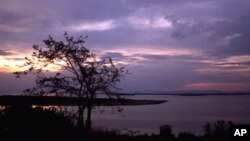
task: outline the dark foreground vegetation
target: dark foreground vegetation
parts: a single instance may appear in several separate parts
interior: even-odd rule
[[[117,130],[110,131],[101,129],[94,129],[90,131],[87,131],[83,129],[79,129],[75,124],[74,119],[68,114],[64,112],[53,109],[32,108],[23,106],[21,107],[8,107],[1,110],[0,115],[0,140],[3,141],[81,141],[85,140],[90,141],[226,141],[230,139],[228,138],[229,132],[229,125],[233,123],[227,123],[223,121],[218,121],[212,124],[208,124],[204,126],[204,135],[198,136],[191,133],[182,133],[175,135],[172,133],[171,126],[165,125],[161,126],[159,134],[155,134],[149,135],[146,134],[142,135],[136,134],[131,131],[126,134],[121,132]]]

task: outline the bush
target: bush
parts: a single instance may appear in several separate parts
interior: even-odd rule
[[[33,108],[24,106],[22,107],[8,107],[1,112],[0,119],[0,141],[13,141],[18,140],[18,141],[22,140],[29,141],[52,141],[58,140],[62,141],[71,140],[75,140],[78,136],[74,125],[72,120],[62,112],[59,112],[55,110],[45,110],[41,108]]]
[[[178,136],[177,141],[198,141],[198,137],[193,134],[189,133],[182,132],[184,133],[180,133]]]
[[[160,135],[159,135],[161,140],[166,140],[171,141],[175,139],[175,137],[172,133],[172,129],[171,126],[167,125],[163,125],[161,126],[160,127]]]
[[[234,124],[231,122],[227,122],[219,120],[212,124],[208,123],[204,126],[204,130],[205,134],[204,133],[203,139],[206,140],[221,141],[221,140],[225,141],[229,140],[230,129],[230,125]]]

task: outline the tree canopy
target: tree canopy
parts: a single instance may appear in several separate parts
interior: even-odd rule
[[[42,41],[45,43],[46,47],[40,47],[37,45],[33,45],[34,52],[31,57],[25,57],[26,63],[21,66],[27,69],[23,71],[15,72],[16,76],[19,77],[23,74],[27,74],[31,73],[36,75],[36,86],[31,89],[26,90],[25,92],[31,94],[37,94],[41,95],[46,94],[53,93],[57,95],[85,97],[94,97],[96,92],[101,92],[106,94],[110,96],[118,89],[117,85],[121,80],[123,75],[126,74],[126,71],[122,65],[114,63],[110,57],[105,57],[99,56],[85,47],[84,45],[86,37],[81,36],[76,39],[74,37],[70,37],[66,32],[64,35],[65,41],[58,41],[54,40],[50,35],[48,39]]]

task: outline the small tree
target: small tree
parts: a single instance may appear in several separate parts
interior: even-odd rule
[[[115,97],[119,96],[114,92],[118,89],[117,85],[121,80],[121,79],[126,72],[123,66],[114,63],[110,57],[102,57],[98,56],[93,52],[84,47],[85,40],[87,37],[80,36],[79,38],[75,39],[69,36],[66,32],[64,35],[65,41],[58,41],[54,40],[50,35],[48,39],[43,41],[47,47],[42,48],[37,45],[33,45],[34,52],[31,57],[25,57],[26,63],[21,66],[26,69],[23,71],[15,72],[16,76],[19,77],[26,74],[36,74],[36,84],[33,88],[25,90],[25,93],[36,95],[45,95],[53,93],[57,96],[68,96],[73,97],[86,98],[88,102],[86,103],[79,103],[78,110],[78,127],[84,127],[84,117],[83,117],[85,108],[87,108],[87,113],[86,128],[90,128],[91,122],[92,99],[96,98],[96,93],[100,92],[104,93],[110,97]]]
[[[163,125],[161,126],[160,127],[160,136],[161,140],[170,140],[170,141],[174,140],[175,137],[172,133],[172,127],[168,125]]]

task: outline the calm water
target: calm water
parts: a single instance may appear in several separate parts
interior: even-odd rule
[[[174,133],[177,133],[185,131],[190,132],[197,134],[203,134],[203,126],[208,122],[213,122],[218,120],[231,121],[235,123],[250,124],[250,96],[246,95],[236,96],[227,96],[223,95],[217,96],[178,96],[174,95],[168,96],[151,96],[140,95],[138,96],[133,96],[128,98],[139,99],[143,99],[168,100],[168,102],[161,104],[157,105],[137,106],[126,106],[122,107],[124,112],[117,112],[117,108],[102,107],[95,109],[93,116],[93,127],[102,127],[110,129],[122,129],[126,128],[134,131],[138,130],[142,132],[139,133],[159,133],[159,126],[166,124],[171,125]]]

